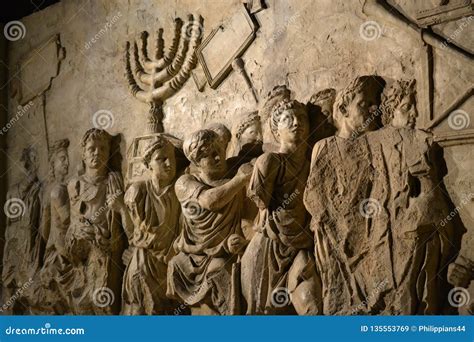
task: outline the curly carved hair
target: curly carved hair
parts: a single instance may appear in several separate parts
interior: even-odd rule
[[[384,126],[388,125],[392,121],[395,110],[404,98],[411,95],[416,96],[416,80],[412,79],[413,80],[398,80],[394,82],[388,87],[384,91],[382,95],[381,105],[382,117],[382,122]]]
[[[112,136],[106,131],[102,129],[94,128],[92,128],[87,131],[86,132],[82,138],[80,143],[82,148],[84,148],[89,140],[103,140],[109,143],[112,141]]]
[[[307,112],[307,109],[305,105],[301,103],[296,100],[285,99],[274,106],[273,110],[271,114],[270,127],[273,134],[276,135],[277,130],[278,128],[278,124],[282,115],[284,111],[288,110],[301,111]]]
[[[248,127],[250,127],[255,124],[260,124],[260,116],[258,115],[258,111],[253,111],[243,116],[236,126],[235,128],[235,132],[234,134],[237,139],[240,139],[241,136]]]
[[[385,85],[384,81],[380,77],[372,75],[366,75],[364,76],[360,76],[351,81],[343,90],[337,92],[334,104],[333,117],[333,121],[337,127],[338,123],[338,116],[340,113],[340,107],[347,107],[359,92],[360,92],[368,87],[373,87],[377,95],[381,94]]]
[[[187,159],[196,165],[202,157],[203,153],[207,151],[209,147],[215,144],[220,144],[221,140],[219,136],[215,131],[208,129],[204,129],[195,132],[188,138],[184,141],[183,146],[183,151]]]
[[[333,102],[331,103],[334,103],[336,96],[336,90],[333,88],[328,88],[323,90],[322,90],[312,95],[309,102],[315,105],[316,105],[324,101],[328,101],[329,100]]]
[[[173,146],[170,141],[163,136],[156,136],[153,141],[147,148],[144,153],[143,157],[143,161],[144,165],[148,168],[150,162],[153,155],[156,151],[164,148],[168,148],[171,146]]]

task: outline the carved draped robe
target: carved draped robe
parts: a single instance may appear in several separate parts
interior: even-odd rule
[[[236,195],[232,200],[216,211],[207,210],[199,206],[198,201],[200,195],[203,191],[225,183],[228,179],[221,180],[211,185],[207,184],[196,175],[183,175],[176,183],[176,193],[181,204],[184,220],[183,230],[176,243],[176,249],[179,253],[170,261],[168,272],[168,292],[169,296],[182,300],[188,305],[207,304],[214,310],[223,315],[231,313],[233,309],[232,286],[237,285],[232,283],[232,265],[235,261],[236,257],[229,252],[227,245],[228,238],[233,234],[242,236],[241,227],[241,212],[244,195],[243,191]]]
[[[314,231],[316,264],[322,280],[323,314],[439,314],[439,280],[437,276],[450,248],[446,245],[445,232],[437,231],[436,225],[447,210],[438,191],[420,188],[420,177],[426,177],[430,183],[430,146],[424,133],[415,130],[388,128],[372,132],[353,141],[335,137],[324,139],[315,146],[311,170],[305,193],[305,205],[313,216],[311,226]]]
[[[122,256],[125,242],[125,234],[121,224],[120,215],[108,208],[106,201],[107,195],[112,195],[108,185],[107,177],[90,180],[83,175],[72,179],[68,184],[68,191],[71,209],[71,223],[66,237],[68,248],[74,263],[74,287],[72,291],[75,314],[118,314],[121,306],[120,302],[123,272]],[[85,231],[93,231],[92,237],[85,235]]]
[[[130,242],[131,256],[130,260],[125,271],[122,295],[123,299],[122,314],[169,314],[179,305],[166,297],[167,273],[168,262],[173,255],[173,243],[180,232],[180,218],[181,212],[179,203],[176,197],[173,184],[168,186],[159,193],[154,187],[151,180],[144,182],[136,183],[130,186],[125,195],[125,202],[129,210],[133,222],[138,224],[134,229]]]
[[[43,203],[41,230],[43,236],[47,242],[44,259],[44,264],[39,275],[40,280],[33,290],[32,300],[37,301],[38,309],[43,310],[48,308],[55,313],[71,313],[70,291],[74,279],[73,268],[67,252],[65,243],[66,235],[70,222],[70,214],[69,199],[66,185],[61,183],[53,183],[52,187],[48,187]]]
[[[8,218],[5,236],[6,243],[4,249],[2,278],[4,287],[15,289],[30,281],[42,263],[44,245],[41,237],[39,233],[41,206],[41,182],[36,178],[29,180],[25,180],[16,185],[12,191],[7,195],[7,199],[18,199],[22,201],[24,205],[20,216]]]
[[[310,164],[304,159],[303,165],[287,155],[278,153],[265,153],[256,161],[248,189],[247,194],[257,205],[260,209],[255,224],[256,233],[253,237],[242,258],[242,282],[243,294],[247,302],[247,314],[260,314],[293,313],[289,298],[291,289],[288,283],[297,283],[306,278],[315,276],[314,262],[310,262],[304,265],[293,265],[298,253],[306,253],[305,260],[312,260],[313,238],[309,228],[310,217],[304,206],[302,198]],[[288,296],[288,300],[282,299],[283,303],[279,303],[279,295]],[[294,274],[298,279],[288,279],[289,274]],[[283,288],[287,293],[278,294]],[[292,271],[293,266],[299,269]]]

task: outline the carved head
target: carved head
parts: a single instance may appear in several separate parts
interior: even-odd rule
[[[332,123],[333,108],[336,96],[336,91],[332,88],[327,88],[312,95],[309,102],[314,105],[318,107],[323,115]]]
[[[221,143],[225,146],[226,150],[232,136],[230,131],[224,124],[220,123],[210,123],[206,128],[213,131],[218,134],[219,138],[221,139]]]
[[[272,132],[276,139],[281,143],[291,143],[293,144],[300,143],[307,139],[309,132],[309,123],[307,109],[303,104],[295,100],[284,100],[277,104],[273,110],[270,123]]]
[[[262,128],[260,118],[257,111],[256,111],[245,114],[236,126],[234,130],[234,135],[240,146],[247,144],[253,144],[262,142]]]
[[[221,139],[217,133],[208,129],[200,130],[194,133],[187,139],[183,142],[183,150],[188,160],[201,171],[208,174],[217,175],[222,175],[227,171],[226,156],[226,151]]]
[[[39,166],[38,163],[38,158],[36,149],[32,146],[28,146],[27,148],[23,149],[22,154],[20,160],[27,174],[32,175],[36,175]]]
[[[291,100],[291,91],[284,85],[278,85],[273,88],[268,94],[263,106],[259,112],[262,122],[266,122],[271,116],[271,114],[275,106],[280,102],[284,100]]]
[[[112,137],[109,133],[102,129],[92,128],[87,131],[84,135],[81,141],[82,153],[82,159],[86,167],[90,169],[98,169],[106,167],[109,160],[111,147],[111,143]]]
[[[49,156],[49,175],[51,180],[55,179],[59,180],[63,180],[68,173],[69,168],[69,164],[68,149],[70,143],[68,139],[61,139],[63,140],[58,140],[50,147]]]
[[[339,131],[345,126],[345,129],[355,132],[361,133],[373,130],[377,127],[377,117],[379,113],[377,110],[380,103],[380,95],[384,86],[383,80],[375,76],[362,76],[357,78],[336,95],[333,115],[335,124]]]
[[[414,128],[418,114],[416,106],[416,81],[414,80],[407,81],[403,80],[397,80],[389,87],[385,89],[382,95],[382,102],[381,106],[382,112],[382,123],[385,125],[390,125],[399,128]]]
[[[154,142],[148,147],[144,154],[143,160],[145,165],[152,173],[155,176],[161,181],[166,184],[170,184],[173,180],[176,174],[176,159],[174,146],[164,137],[158,136]]]

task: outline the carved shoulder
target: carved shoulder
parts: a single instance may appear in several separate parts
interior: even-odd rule
[[[274,170],[280,166],[281,165],[281,161],[278,153],[270,152],[266,152],[257,158],[255,165],[255,169],[261,170],[259,171],[261,172],[265,172],[265,170]]]
[[[141,197],[143,190],[146,186],[146,182],[137,182],[130,185],[130,186],[127,190],[124,197],[125,204],[129,205],[137,202]]]
[[[68,190],[64,184],[55,184],[51,189],[51,200],[57,202],[59,201],[62,202],[68,198]]]
[[[79,176],[75,176],[70,179],[67,185],[67,190],[70,200],[75,199],[80,195],[81,181]]]
[[[179,201],[182,201],[190,198],[195,193],[197,189],[202,187],[202,184],[197,181],[194,177],[188,174],[182,175],[184,176],[179,177],[175,184],[175,193]]]

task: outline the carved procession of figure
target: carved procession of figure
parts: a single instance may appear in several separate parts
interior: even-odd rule
[[[437,148],[429,134],[415,128],[417,116],[415,81],[396,80],[386,85],[381,76],[359,76],[340,91],[330,88],[317,92],[306,106],[293,98],[291,91],[283,86],[274,87],[259,111],[245,112],[235,120],[231,132],[224,124],[214,122],[186,135],[184,142],[165,133],[152,133],[140,156],[147,173],[146,180],[130,181],[125,188],[120,169],[112,162],[115,152],[114,137],[102,129],[90,128],[81,139],[81,167],[78,174],[66,179],[69,170],[68,139],[57,140],[49,148],[49,180],[43,185],[37,178],[38,163],[35,148],[24,149],[21,159],[26,176],[8,193],[8,199],[20,199],[23,204],[22,215],[11,215],[8,224],[2,274],[4,295],[11,295],[33,279],[33,285],[12,307],[12,313],[162,315],[178,313],[229,315],[293,314],[304,315],[403,314],[439,314],[447,312],[448,266],[455,258],[461,232],[451,223],[438,225],[450,211],[450,201],[438,186],[442,179]],[[451,265],[449,278],[452,283],[466,285],[465,260],[458,255],[457,264]],[[186,157],[190,165],[178,168],[177,155]],[[265,138],[264,128],[273,136]]]

